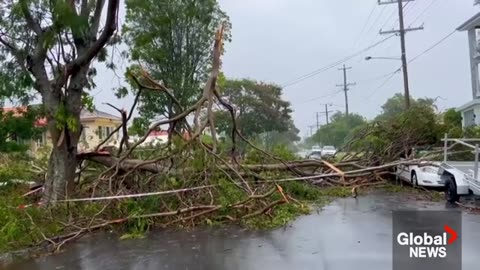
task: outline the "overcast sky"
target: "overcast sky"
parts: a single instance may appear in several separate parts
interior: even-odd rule
[[[378,34],[380,28],[387,30],[398,27],[397,5],[376,5],[376,0],[219,0],[222,9],[227,12],[233,25],[232,42],[226,45],[226,53],[223,58],[223,70],[228,78],[249,78],[283,85],[301,76],[322,68],[354,54],[371,45],[386,38]],[[439,97],[437,104],[440,110],[461,105],[471,99],[467,35],[465,32],[456,32],[437,47],[409,64],[410,92],[413,97]],[[399,72],[386,82],[386,75],[400,68],[401,62],[396,60],[364,60],[365,56],[384,57],[400,57],[399,37],[393,37],[366,52],[344,63],[353,68],[347,72],[349,81],[358,83],[349,90],[350,112],[358,113],[370,119],[381,112],[381,105],[396,92],[403,92],[403,81]],[[473,0],[417,0],[405,6],[406,26],[415,27],[424,24],[425,30],[407,33],[407,58],[412,59],[453,31],[462,23],[480,11],[480,7],[473,5]],[[334,67],[284,89],[284,98],[292,103],[295,123],[304,137],[308,132],[308,126],[316,124],[315,112],[324,110],[323,103],[333,103],[332,110],[344,110],[344,95],[336,85],[343,82],[343,73]],[[112,102],[121,107],[129,107],[132,98],[117,100],[110,89],[119,85],[122,79],[102,69],[97,80],[97,89],[93,91],[98,108],[108,110],[101,102]],[[325,117],[321,115],[321,124],[325,123]],[[125,12],[120,12],[121,18]]]

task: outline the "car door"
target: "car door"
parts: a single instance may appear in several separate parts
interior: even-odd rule
[[[397,167],[397,175],[403,180],[410,181],[410,179],[409,166],[407,165],[402,164],[398,166]],[[400,160],[403,161],[403,159]]]

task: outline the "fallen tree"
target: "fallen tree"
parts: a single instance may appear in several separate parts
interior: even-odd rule
[[[310,160],[286,161],[259,148],[244,137],[237,127],[237,115],[233,106],[221,95],[216,87],[220,68],[224,25],[217,31],[212,52],[213,59],[211,73],[198,100],[191,107],[184,107],[172,94],[173,90],[156,81],[142,68],[127,75],[138,85],[139,91],[129,112],[117,108],[123,123],[92,151],[77,154],[78,165],[75,192],[50,209],[49,215],[31,219],[32,226],[40,228],[45,219],[61,224],[61,230],[46,234],[40,229],[41,243],[49,243],[56,251],[66,243],[88,232],[109,226],[121,224],[137,233],[146,231],[153,225],[166,226],[175,225],[184,227],[225,222],[235,222],[253,226],[277,226],[285,223],[285,216],[291,218],[308,209],[302,201],[318,199],[327,195],[322,190],[340,187],[343,193],[356,195],[359,188],[378,186],[387,184],[386,176],[399,164],[417,164],[418,160],[381,164],[372,158],[373,151],[347,155],[342,162]],[[129,143],[128,124],[138,103],[140,95],[145,91],[153,91],[166,96],[180,109],[178,114],[170,118],[152,122],[144,136],[134,143]],[[162,125],[176,126],[176,122],[186,126],[186,134],[171,135],[168,143],[146,152],[141,147],[150,132],[157,130]],[[230,116],[232,125],[230,132],[231,144],[226,148],[217,137],[214,113],[219,110],[225,110]],[[239,161],[236,147],[240,141],[253,149],[261,162],[250,163],[246,160]],[[118,148],[105,147],[105,143],[117,132],[123,136]],[[202,136],[208,131],[212,138],[207,143]]]

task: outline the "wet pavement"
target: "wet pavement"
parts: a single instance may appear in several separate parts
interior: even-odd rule
[[[412,210],[416,209],[439,210],[452,209],[444,203],[434,203],[417,201],[400,194],[394,195],[371,195],[357,199],[349,198],[336,200],[322,210],[300,218],[288,226],[270,232],[253,232],[241,229],[214,229],[191,232],[173,232],[163,231],[150,233],[147,238],[121,241],[116,236],[109,234],[98,234],[85,238],[70,246],[61,254],[40,258],[11,266],[2,270],[144,270],[173,269],[238,270],[242,269],[255,270],[311,269],[320,270],[385,270],[392,269],[392,236],[391,211],[399,209]],[[480,244],[480,215],[463,213],[463,270],[478,270],[478,255]]]

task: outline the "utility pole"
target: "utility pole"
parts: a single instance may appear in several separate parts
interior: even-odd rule
[[[329,111],[328,109],[328,105],[332,106],[332,104],[324,104],[325,106],[326,124],[328,125],[329,123],[329,112],[333,112],[334,111]]]
[[[329,103],[331,104],[320,104],[325,106],[325,111],[323,112],[316,112],[317,130],[319,130],[320,126],[319,119],[319,115],[325,114],[326,118],[326,124],[330,123],[329,122],[329,113],[334,111],[329,111],[328,108],[328,106],[332,106],[333,104]]]
[[[405,106],[407,110],[410,108],[410,96],[408,75],[407,62],[406,52],[405,35],[406,32],[415,31],[424,29],[423,26],[410,28],[405,29],[404,25],[403,2],[410,2],[415,0],[397,0],[382,2],[381,0],[377,0],[379,5],[398,3],[399,25],[399,30],[395,30],[385,31],[380,30],[380,34],[390,34],[394,33],[400,35],[401,51],[402,66],[403,74],[404,86]]]
[[[337,87],[342,87],[345,95],[345,103],[346,111],[345,111],[347,116],[349,115],[348,96],[348,92],[349,88],[347,87],[356,85],[356,83],[347,83],[347,70],[353,68],[351,67],[346,67],[344,63],[343,68],[339,68],[338,70],[343,70],[344,83],[339,85],[337,83]]]

